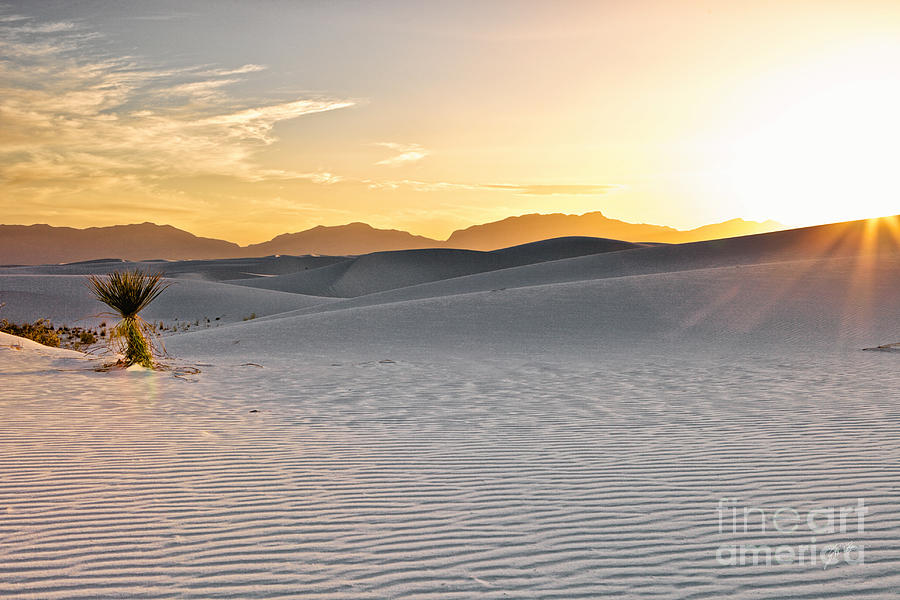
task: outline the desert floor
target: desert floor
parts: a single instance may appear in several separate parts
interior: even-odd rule
[[[900,240],[896,220],[881,220],[674,246],[621,247],[573,240],[519,248],[504,254],[413,251],[331,260],[323,267],[290,257],[138,264],[164,270],[175,283],[144,315],[178,329],[163,336],[172,371],[94,370],[110,358],[46,348],[0,333],[0,598],[71,598],[897,598],[900,590],[900,352],[861,349],[900,341]],[[0,268],[0,317],[97,324],[102,310],[83,286],[84,275],[135,265],[103,261],[76,265]]]

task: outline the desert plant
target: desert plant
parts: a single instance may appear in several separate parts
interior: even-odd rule
[[[58,333],[54,330],[52,325],[45,319],[40,319],[32,323],[24,323],[20,325],[3,319],[0,323],[0,331],[21,337],[26,338],[47,346],[56,347],[60,347],[60,338]]]
[[[124,354],[124,362],[126,366],[137,364],[152,369],[155,350],[149,338],[152,334],[150,327],[137,314],[145,308],[170,285],[162,282],[162,274],[150,274],[137,270],[121,272],[114,272],[105,276],[89,275],[87,284],[90,290],[99,300],[110,307],[122,320],[110,330],[110,343],[118,345],[117,349]]]

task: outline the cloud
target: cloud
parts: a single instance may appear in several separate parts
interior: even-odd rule
[[[290,102],[250,108],[231,113],[216,115],[197,121],[196,125],[201,127],[208,126],[225,128],[229,137],[257,140],[266,144],[271,144],[276,140],[270,134],[275,122],[296,118],[305,115],[329,111],[351,106],[355,103],[351,101],[325,100],[298,100]]]
[[[468,191],[481,189],[477,184],[456,183],[448,182],[427,182],[412,180],[365,180],[364,182],[372,189],[391,189],[410,188],[422,192],[432,192],[461,190]]]
[[[165,178],[214,175],[241,178],[252,182],[264,179],[306,179],[319,183],[333,183],[340,179],[329,173],[263,169],[255,159],[259,150],[278,141],[273,129],[278,122],[353,106],[354,100],[320,97],[270,99],[251,102],[230,96],[225,88],[265,68],[254,64],[225,68],[203,65],[178,69],[146,64],[132,57],[111,57],[101,52],[96,35],[82,30],[77,23],[41,23],[13,15],[0,19],[0,186],[17,186],[66,182],[86,189],[112,178],[149,182]]]
[[[48,33],[54,33],[73,30],[78,28],[77,24],[73,22],[53,22],[51,23],[37,24],[17,25],[18,33],[29,33],[33,34]],[[21,21],[24,19],[18,18],[14,21]]]
[[[392,142],[378,142],[375,145],[387,148],[396,152],[396,155],[382,160],[375,163],[377,165],[396,167],[418,161],[428,156],[429,151],[417,144],[403,144]]]
[[[149,15],[134,16],[130,17],[131,20],[144,21],[167,21],[180,20],[197,16],[196,14],[192,13],[183,12],[181,13],[172,13]]]
[[[365,183],[372,189],[398,189],[402,187],[412,188],[417,191],[426,192],[453,191],[495,191],[526,195],[588,195],[592,196],[608,194],[625,188],[623,184],[495,184],[440,182],[427,182],[411,180],[378,181],[366,179]]]
[[[262,65],[252,64],[247,64],[240,67],[232,69],[216,69],[202,72],[205,75],[224,76],[228,76],[251,73],[266,70],[266,67]]]
[[[524,185],[508,184],[485,184],[480,187],[488,189],[493,189],[511,191],[518,194],[531,195],[602,195],[617,191],[624,187],[618,184],[601,184],[597,185],[593,184],[586,185],[580,184],[569,185],[565,184]]]

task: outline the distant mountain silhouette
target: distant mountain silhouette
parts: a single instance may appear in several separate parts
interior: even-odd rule
[[[230,258],[240,256],[243,252],[239,245],[222,240],[199,237],[169,225],[159,225],[146,222],[141,224],[122,225],[81,229],[43,225],[0,225],[0,264],[46,264],[112,258],[131,260],[155,259],[218,258]]]
[[[302,254],[355,255],[381,251],[417,249],[443,246],[444,242],[398,230],[376,229],[365,223],[355,222],[346,225],[326,227],[321,225],[301,232],[282,234],[266,242],[249,245],[243,249],[246,256],[264,256],[274,254]]]
[[[580,215],[556,214],[530,214],[508,218],[455,231],[446,242],[447,247],[488,250],[522,244],[552,238],[567,236],[581,236],[600,237],[633,242],[648,242],[681,243],[762,233],[782,229],[782,225],[771,220],[761,223],[736,219],[685,231],[663,226],[631,223],[606,217],[599,211]]]
[[[289,254],[358,255],[381,251],[432,248],[449,248],[473,250],[494,250],[558,237],[577,236],[614,239],[631,242],[680,243],[746,235],[782,229],[781,225],[772,221],[758,223],[736,219],[687,231],[681,231],[665,226],[638,224],[607,218],[598,211],[581,215],[551,214],[531,214],[479,225],[456,231],[445,241],[415,235],[399,230],[376,229],[364,223],[354,223],[338,226],[320,226],[300,232],[282,234],[266,242],[243,247],[227,241],[199,237],[171,226],[149,223],[80,229],[42,225],[0,225],[0,265],[23,264],[47,264],[113,258],[128,260],[166,259],[171,260],[229,258]]]

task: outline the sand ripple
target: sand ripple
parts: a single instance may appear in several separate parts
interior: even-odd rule
[[[750,359],[745,365],[681,359],[605,362],[602,370],[535,364],[414,363],[268,364],[263,369],[222,365],[206,368],[195,384],[159,374],[52,372],[53,368],[79,368],[78,360],[25,358],[22,352],[0,349],[0,474],[0,597],[5,598],[696,598],[896,598],[900,589],[900,432],[895,356],[864,354],[860,360]],[[841,537],[866,545],[865,565],[719,566],[715,552],[723,543],[805,544],[810,534],[719,534],[716,504],[723,497],[739,497],[742,506],[810,508],[853,504],[862,496],[870,508],[865,532]]]

